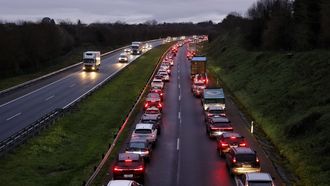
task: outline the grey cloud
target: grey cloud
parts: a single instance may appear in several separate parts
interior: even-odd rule
[[[1,0],[0,5],[0,19],[12,21],[19,20],[37,20],[47,16],[59,20],[70,20],[75,21],[80,18],[83,22],[89,23],[97,21],[102,22],[113,22],[118,20],[133,23],[143,22],[147,20],[155,19],[159,22],[195,22],[211,20],[218,22],[226,15],[233,11],[244,13],[246,10],[255,0],[183,0],[101,0],[47,0],[13,0],[7,1]]]

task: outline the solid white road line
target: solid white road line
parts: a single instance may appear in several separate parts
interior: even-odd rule
[[[18,113],[6,119],[8,121],[22,114],[20,113]]]
[[[180,146],[180,138],[177,138],[177,150],[179,150]]]
[[[55,97],[54,95],[51,96],[45,99],[45,101],[47,101]]]
[[[69,86],[71,88],[77,85],[75,83]]]

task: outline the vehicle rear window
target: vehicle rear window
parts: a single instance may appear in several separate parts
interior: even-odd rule
[[[248,186],[272,186],[272,183],[269,181],[250,181],[249,183],[248,181]]]
[[[149,134],[153,132],[149,129],[137,129],[136,128],[135,133],[142,134]]]
[[[146,97],[151,98],[159,98],[159,94],[155,93],[151,93],[153,94],[148,94],[148,96]]]
[[[160,112],[157,110],[148,110],[147,109],[146,114],[158,114]]]
[[[253,162],[257,159],[256,158],[255,154],[237,154],[236,156],[236,160],[239,162]]]
[[[211,125],[213,125],[219,127],[231,127],[230,123],[228,122],[216,122]]]
[[[134,143],[130,143],[129,146],[131,148],[145,148],[145,143],[141,143],[133,142]]]
[[[223,114],[226,112],[223,110],[209,110],[209,113],[214,114]]]

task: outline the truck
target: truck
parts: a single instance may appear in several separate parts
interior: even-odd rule
[[[208,108],[208,107],[213,106],[221,107],[224,111],[225,109],[225,96],[224,92],[222,88],[205,88],[203,93],[202,104],[205,112]]]
[[[200,76],[205,76],[206,72],[206,66],[207,58],[202,56],[197,56],[199,57],[193,57],[191,60],[191,78],[193,78],[198,74],[202,75]]]
[[[188,45],[188,49],[187,54],[192,54],[189,56],[194,57],[196,55],[197,51],[197,47],[195,42],[189,42]],[[188,58],[190,60],[192,59],[190,57],[190,59]],[[186,56],[188,57],[188,55]]]
[[[99,68],[101,64],[101,52],[99,51],[87,51],[83,53],[83,70],[87,71],[88,70],[99,70]]]
[[[143,43],[138,41],[134,41],[136,42],[132,42],[131,46],[132,50],[132,54],[135,55],[140,55],[142,53],[143,47]]]

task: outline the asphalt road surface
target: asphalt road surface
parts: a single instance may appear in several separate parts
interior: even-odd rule
[[[83,72],[81,66],[76,67],[43,80],[41,80],[29,86],[10,93],[11,94],[2,95],[0,99],[0,141],[10,136],[21,129],[41,118],[41,117],[57,108],[63,108],[71,103],[100,83],[108,78],[116,72],[119,71],[131,62],[137,58],[137,56],[133,56],[129,61],[129,63],[117,63],[118,55],[124,51],[122,50],[103,56],[100,70],[96,72]],[[158,40],[151,42],[153,47],[160,45],[161,41]]]

